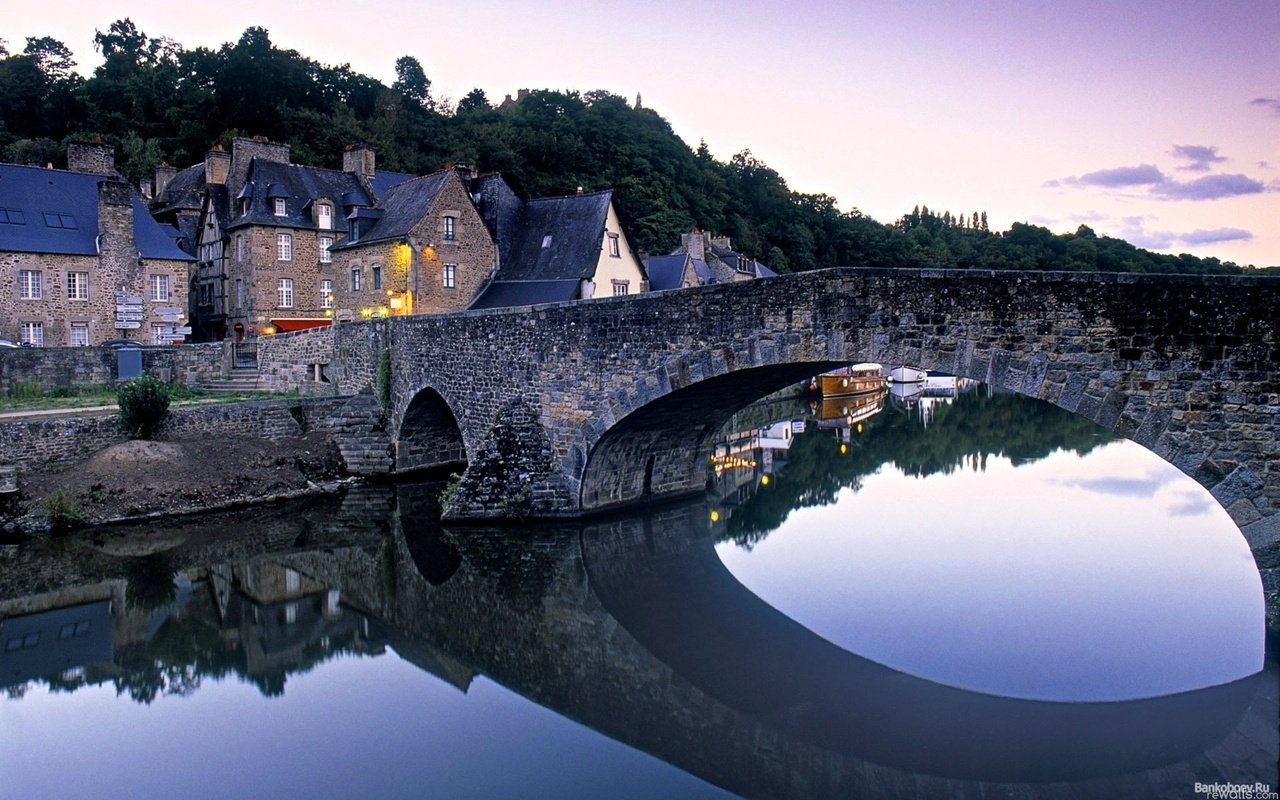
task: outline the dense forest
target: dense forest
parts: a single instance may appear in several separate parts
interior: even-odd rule
[[[446,163],[467,163],[482,171],[501,171],[522,194],[537,196],[611,187],[635,248],[665,254],[694,226],[730,236],[736,248],[783,272],[838,266],[919,267],[1217,273],[1240,272],[1238,265],[1216,259],[1151,253],[1081,226],[1075,233],[1056,235],[1043,227],[1016,223],[1006,232],[989,231],[985,212],[940,213],[923,206],[886,225],[853,210],[841,212],[833,196],[794,192],[780,175],[745,150],[725,162],[712,157],[704,143],[691,149],[659,114],[608,92],[535,90],[498,105],[477,88],[455,102],[436,96],[419,60],[408,54],[395,61],[396,79],[390,87],[345,65],[323,65],[293,50],[276,48],[265,29],[250,26],[234,44],[188,49],[170,39],[147,35],[126,18],[95,34],[95,46],[105,61],[87,80],[75,71],[74,53],[53,37],[30,37],[21,50],[0,40],[0,154],[9,162],[62,165],[67,140],[99,137],[116,145],[118,169],[131,180],[146,179],[162,161],[181,168],[198,162],[213,144],[229,145],[232,137],[259,135],[290,144],[295,163],[337,167],[344,145],[364,141],[377,149],[379,168],[420,174],[436,170]]]

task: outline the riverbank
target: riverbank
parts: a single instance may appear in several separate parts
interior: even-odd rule
[[[80,461],[56,470],[23,472],[19,478],[19,491],[7,501],[0,529],[11,536],[44,534],[58,526],[73,527],[216,510],[334,490],[347,475],[339,451],[328,432],[314,431],[301,435],[270,440],[245,436],[223,436],[167,441],[127,441],[108,446]]]

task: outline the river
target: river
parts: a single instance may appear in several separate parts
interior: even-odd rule
[[[1277,786],[1277,641],[1267,633],[1259,574],[1239,530],[1204,489],[1152,454],[1049,405],[980,388],[884,399],[869,408],[774,396],[740,410],[709,448],[706,495],[573,524],[445,527],[439,523],[440,483],[359,487],[342,496],[0,547],[0,798],[476,797],[1202,797],[1197,782]]]

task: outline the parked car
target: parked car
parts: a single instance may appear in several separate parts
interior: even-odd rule
[[[0,339],[0,348],[17,348],[21,346],[19,344],[7,339]]]
[[[142,342],[130,339],[114,339],[101,342],[99,346],[116,349],[130,347],[142,347]]]

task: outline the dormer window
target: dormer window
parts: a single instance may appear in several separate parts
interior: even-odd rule
[[[245,197],[240,199],[239,206],[239,214],[243,216],[249,214],[250,202],[250,198]]]
[[[456,236],[455,227],[456,221],[454,217],[450,216],[445,216],[443,219],[443,230],[442,239],[445,241],[454,241]]]
[[[549,248],[551,244],[552,240],[552,235],[548,234],[544,236],[542,243],[542,248]]]
[[[321,203],[316,206],[317,222],[317,226],[322,230],[333,230],[333,210],[331,205]]]
[[[742,256],[738,256],[737,260],[738,264],[737,268],[739,271],[746,272],[750,271],[750,266],[749,261],[746,257]]]
[[[287,201],[283,198],[274,198],[273,203],[273,214],[276,216],[287,216]]]

